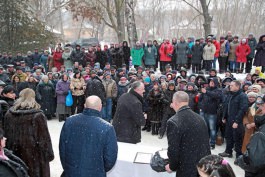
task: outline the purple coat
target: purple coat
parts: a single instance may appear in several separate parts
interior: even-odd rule
[[[57,104],[65,104],[66,98],[67,95],[63,93],[68,92],[70,86],[70,82],[68,81],[64,82],[66,81],[59,80],[57,84],[56,85],[56,90],[57,100]]]

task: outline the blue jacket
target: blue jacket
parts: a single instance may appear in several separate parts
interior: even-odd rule
[[[82,113],[69,117],[64,124],[61,132],[59,148],[60,154],[61,163],[64,170],[64,177],[106,177],[106,172],[112,169],[116,161],[118,149],[116,135],[113,126],[99,117],[101,116],[100,112],[95,110],[86,108]]]

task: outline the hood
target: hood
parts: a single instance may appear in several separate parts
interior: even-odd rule
[[[118,85],[121,86],[128,86],[130,83],[127,79],[125,83],[121,83],[121,81],[118,82]]]
[[[255,115],[254,118],[256,127],[258,127],[258,128],[263,125],[265,124],[265,115]]]
[[[264,35],[260,36],[259,41],[259,43],[263,43],[262,40],[263,37],[265,37],[265,33]]]
[[[211,77],[213,78],[209,78],[208,82],[209,81],[208,83],[210,83],[211,79],[214,83],[216,88],[217,86],[217,89],[220,85],[217,77]]]
[[[38,109],[30,109],[18,110],[14,110],[14,107],[12,107],[9,109],[10,113],[18,115],[19,113],[19,115],[22,114],[32,114],[42,112],[42,110]]]

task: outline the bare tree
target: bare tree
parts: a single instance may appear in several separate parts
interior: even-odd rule
[[[135,44],[138,39],[137,34],[135,21],[134,12],[135,5],[134,4],[134,0],[126,0],[125,2],[126,8],[125,12],[126,18],[127,25],[126,23],[127,29],[129,42],[131,47],[135,45]]]

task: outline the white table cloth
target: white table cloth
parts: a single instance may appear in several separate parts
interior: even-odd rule
[[[175,173],[160,172],[160,173],[153,171],[149,164],[142,164],[134,163],[134,160],[137,152],[150,153],[154,155],[156,151],[161,150],[161,148],[151,147],[141,145],[125,143],[120,143],[119,141],[118,146],[118,156],[117,161],[115,165],[112,170],[107,173],[107,177],[175,177]]]

